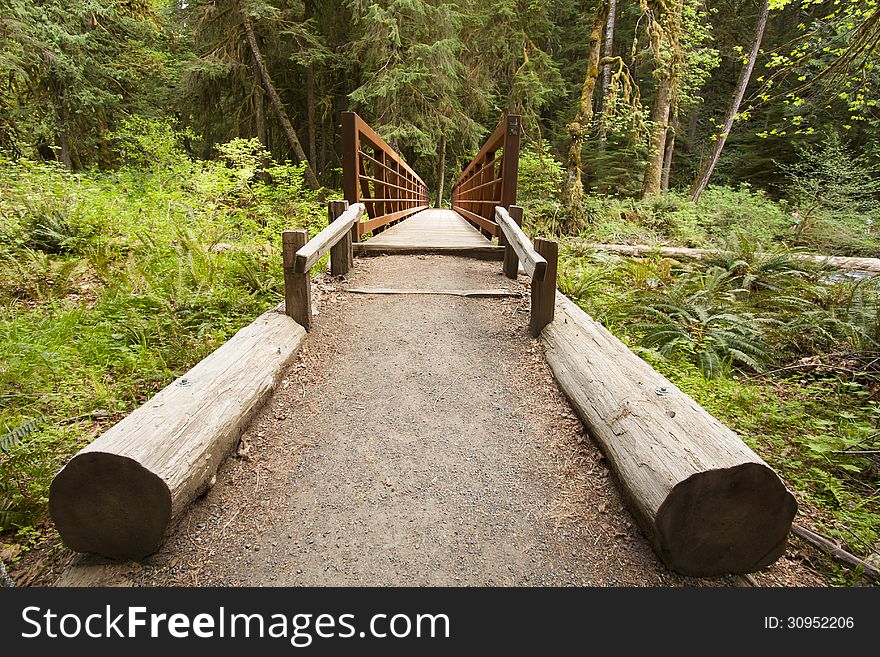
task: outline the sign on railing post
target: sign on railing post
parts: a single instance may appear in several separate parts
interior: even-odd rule
[[[521,119],[520,115],[507,115],[503,146],[504,152],[504,159],[501,176],[502,177],[499,204],[506,208],[516,204],[518,173],[518,162],[520,149]]]

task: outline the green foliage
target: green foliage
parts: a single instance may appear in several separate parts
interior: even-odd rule
[[[634,351],[737,433],[787,481],[802,505],[819,518],[825,530],[863,555],[874,548],[880,527],[880,508],[871,493],[877,487],[878,468],[875,455],[880,438],[880,405],[875,396],[880,384],[878,329],[880,285],[875,279],[854,281],[792,259],[790,252],[766,250],[741,237],[727,244],[729,252],[709,262],[683,264],[657,255],[634,260],[574,245],[562,250],[558,280],[560,289],[611,330]]]
[[[38,150],[44,156],[56,157],[70,167],[82,167],[99,161],[108,167],[107,133],[124,111],[154,111],[156,100],[164,96],[166,86],[173,77],[172,59],[160,51],[164,45],[158,17],[149,3],[122,3],[105,0],[46,1],[38,4],[6,0],[0,25],[0,41],[4,54],[0,61],[0,146],[23,154]]]
[[[562,226],[564,209],[559,201],[565,172],[563,166],[550,152],[546,141],[538,145],[530,144],[521,150],[519,161],[517,199],[519,204],[525,208],[524,217],[528,227],[533,233],[550,234],[559,234]]]
[[[795,259],[796,252],[776,247],[768,251],[763,244],[745,233],[737,231],[721,244],[718,251],[706,257],[705,261],[709,267],[717,267],[725,272],[731,286],[748,293],[764,291],[790,291],[798,287],[801,282],[815,280],[820,268],[809,260]]]
[[[34,526],[45,510],[48,485],[60,465],[102,430],[89,415],[99,409],[117,420],[229,338],[233,332],[282,298],[282,278],[279,244],[281,229],[304,226],[315,232],[327,217],[313,192],[306,190],[300,165],[273,163],[254,140],[237,140],[222,147],[223,162],[197,162],[185,157],[174,129],[149,121],[125,122],[116,136],[125,166],[116,173],[70,174],[59,167],[25,160],[4,161],[0,173],[0,223],[4,236],[0,251],[0,428],[5,426],[0,457],[0,504],[4,528]]]
[[[795,232],[800,242],[827,252],[847,252],[855,254],[875,255],[880,244],[880,170],[863,156],[856,155],[834,132],[816,146],[796,148],[798,159],[794,164],[781,166],[788,180],[787,192],[795,206]]]
[[[721,246],[735,234],[741,234],[747,238],[764,244],[789,237],[790,219],[785,207],[771,201],[761,194],[754,193],[745,187],[736,190],[724,187],[710,187],[703,195],[699,207],[691,202],[686,193],[672,192],[644,200],[597,195],[586,198],[585,213],[591,221],[581,236],[600,243],[672,244],[689,247],[706,247]]]

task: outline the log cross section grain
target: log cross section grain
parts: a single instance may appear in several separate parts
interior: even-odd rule
[[[365,211],[365,205],[361,203],[353,204],[335,220],[308,241],[306,245],[299,249],[296,254],[294,269],[296,273],[304,273],[309,271],[314,264],[338,242],[350,233],[352,226],[359,221]]]
[[[268,397],[305,336],[305,330],[277,308],[260,316],[194,367],[79,452],[56,476],[50,488],[49,510],[64,543],[73,550],[120,558],[141,559],[157,550],[171,522],[198,496],[209,487],[222,460],[234,447],[255,412]]]
[[[508,244],[513,248],[528,275],[535,281],[543,281],[547,262],[534,248],[530,240],[511,217],[507,210],[499,206],[495,212],[496,221],[508,240]]]
[[[684,574],[700,576],[752,572],[767,566],[783,554],[798,505],[777,474],[730,430],[632,352],[624,344],[564,296],[558,293],[555,319],[541,332],[545,355],[555,377],[608,459],[635,518],[663,561],[672,569]]]

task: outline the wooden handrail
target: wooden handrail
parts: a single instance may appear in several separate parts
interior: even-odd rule
[[[543,282],[548,261],[536,251],[531,241],[512,218],[506,209],[499,206],[495,208],[495,214],[496,222],[503,232],[509,245],[515,252],[524,269],[534,282]]]
[[[333,276],[346,275],[353,265],[352,231],[366,211],[364,204],[356,204],[349,207],[348,202],[343,200],[328,201],[328,225],[309,241],[307,230],[286,230],[282,232],[282,248],[285,300],[285,313],[307,330],[311,327],[312,314],[311,305],[311,289],[310,270],[322,255],[330,251],[331,271]]]
[[[495,218],[500,230],[499,236],[506,239],[504,263],[504,275],[515,280],[518,275],[519,263],[522,262],[524,270],[532,278],[530,293],[531,308],[529,330],[534,337],[539,337],[544,327],[554,320],[558,256],[558,242],[537,237],[533,244],[520,228],[523,216],[523,207],[512,205],[508,210],[502,207],[495,208]]]
[[[340,216],[307,242],[308,243],[297,251],[294,268],[296,273],[304,273],[310,270],[312,266],[338,242],[350,232],[353,225],[360,220],[366,210],[365,205],[361,203],[357,203],[348,207]]]
[[[497,236],[503,243],[504,237],[495,221],[494,209],[498,206],[506,208],[516,203],[519,152],[520,148],[521,116],[513,114],[504,116],[494,131],[471,162],[464,169],[453,187],[452,194],[452,208],[489,237]],[[504,151],[502,155],[496,158],[498,150]]]
[[[378,232],[410,215],[427,208],[429,203],[429,190],[424,182],[395,150],[382,139],[363,119],[353,112],[342,112],[343,185],[345,198],[351,205],[366,204],[366,220],[354,222],[351,231],[353,241],[360,241],[363,235],[371,231]],[[365,151],[371,148],[372,153]]]

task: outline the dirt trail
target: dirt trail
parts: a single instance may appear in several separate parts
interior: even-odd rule
[[[126,583],[141,585],[731,585],[735,578],[695,579],[678,576],[661,565],[623,507],[604,462],[553,381],[536,341],[527,335],[528,299],[411,295],[361,295],[344,292],[348,286],[447,289],[501,288],[527,292],[523,283],[505,280],[499,263],[440,256],[389,256],[359,259],[349,281],[324,281],[318,285],[316,325],[277,393],[244,436],[240,455],[225,462],[214,488],[190,509],[159,553],[123,572]],[[765,573],[766,583],[792,583],[790,562]]]

